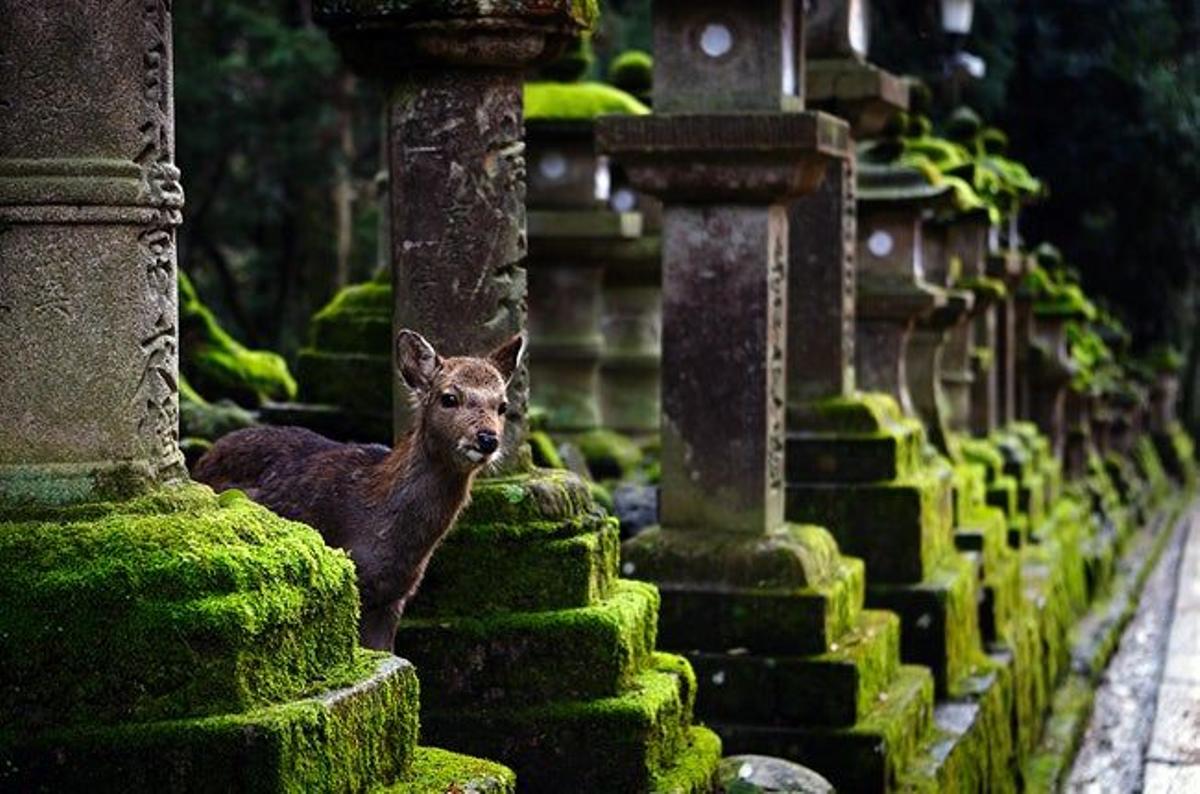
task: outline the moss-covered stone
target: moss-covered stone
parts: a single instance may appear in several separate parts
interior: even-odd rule
[[[179,272],[179,306],[181,370],[201,393],[211,398],[227,397],[238,401],[256,405],[269,398],[291,399],[296,396],[297,386],[282,357],[272,352],[247,349],[223,329],[211,311],[201,303],[193,285],[185,273]]]
[[[635,441],[625,436],[607,429],[599,429],[572,436],[572,441],[576,444],[587,463],[589,470],[597,480],[626,479],[638,468],[643,458],[643,450]]]
[[[475,755],[502,759],[515,770],[524,791],[648,791],[651,781],[672,769],[691,747],[690,715],[695,693],[695,681],[686,662],[659,655],[654,668],[639,675],[633,687],[617,697],[584,701],[556,702],[524,708],[473,709],[468,720],[459,712],[422,711],[423,735],[434,743],[462,748]]]
[[[595,603],[609,595],[615,576],[619,552],[618,530],[611,520],[601,519],[592,530],[565,537],[528,540],[519,536],[499,539],[482,539],[465,532],[460,535],[453,532],[431,561],[421,588],[405,613],[411,617],[485,616],[511,611],[540,611],[578,608]],[[498,577],[492,567],[497,559],[504,560],[505,574]],[[544,528],[548,535],[558,528],[552,525]]]
[[[782,757],[808,766],[829,780],[840,791],[869,794],[893,791],[900,772],[912,761],[933,720],[933,683],[929,671],[922,667],[904,666],[886,690],[878,695],[875,708],[853,728],[832,730],[814,727],[753,726],[717,723],[712,726],[721,737],[727,754],[756,753]]]
[[[789,483],[825,482],[873,482],[894,480],[906,477],[920,465],[924,437],[915,427],[903,425],[894,430],[874,433],[820,433],[801,431],[790,433],[787,440],[786,478]]]
[[[387,352],[388,348],[383,348],[383,354],[345,353],[332,353],[311,349],[301,350],[297,363],[297,373],[302,389],[301,398],[307,402],[334,405],[360,412],[379,414],[391,414],[393,384],[391,359]]]
[[[538,430],[529,432],[528,437],[534,464],[542,468],[561,469],[565,468],[562,458],[550,435],[544,431]]]
[[[618,55],[610,64],[607,76],[609,82],[620,89],[640,98],[648,98],[651,94],[653,82],[653,59],[648,53],[638,50],[628,50]]]
[[[406,619],[401,625],[396,644],[397,652],[412,660],[422,672],[428,706],[434,710],[454,707],[481,708],[498,702],[510,707],[556,701],[611,697],[631,686],[636,675],[647,667],[655,644],[659,599],[655,588],[638,582],[620,581],[610,597],[590,607],[544,612],[513,612],[485,618],[439,619]]]
[[[866,603],[870,608],[891,610],[900,616],[902,625],[901,657],[907,664],[922,664],[932,669],[939,698],[945,696],[965,677],[973,673],[982,661],[981,639],[979,632],[974,569],[964,556],[949,554],[925,580],[916,584],[892,585],[871,582],[868,586]]]
[[[697,706],[699,716],[710,721],[765,725],[801,725],[846,728],[865,718],[878,702],[878,696],[893,682],[900,665],[900,627],[898,618],[890,612],[863,611],[853,627],[839,636],[826,653],[805,656],[740,653],[689,652],[685,654],[695,670],[700,684]]]
[[[527,120],[591,120],[603,115],[644,115],[650,112],[646,106],[632,95],[614,86],[596,82],[531,82],[525,84],[524,93],[525,116]]]
[[[921,581],[935,566],[951,546],[952,492],[948,479],[929,471],[922,471],[903,480],[878,483],[846,484],[812,484],[788,483],[786,508],[789,519],[826,526],[836,539],[842,552],[863,559],[872,582],[904,583]]]
[[[353,566],[343,553],[327,548],[318,534],[302,525],[277,518],[236,491],[216,496],[203,485],[168,486],[132,502],[88,504],[67,508],[0,509],[0,603],[1,664],[11,685],[0,711],[0,728],[158,720],[236,712],[294,697],[335,666],[350,662],[357,640],[358,605]]]
[[[77,790],[137,792],[186,791],[202,792],[361,791],[408,774],[417,732],[417,681],[413,666],[392,656],[362,653],[328,690],[316,690],[309,697],[232,714],[108,725],[84,725],[44,732],[31,732],[26,724],[0,731],[0,788],[15,791],[56,791]]]
[[[516,778],[514,772],[500,764],[431,747],[416,747],[414,754],[411,769],[404,781],[378,790],[378,794],[516,794]]]
[[[391,349],[391,320],[393,305],[393,292],[390,284],[372,281],[346,287],[337,293],[332,300],[312,317],[309,330],[311,348],[325,352],[370,353],[386,355]]]
[[[703,727],[693,726],[688,730],[686,747],[677,755],[675,764],[655,773],[651,779],[650,790],[656,794],[709,794],[713,789],[715,772],[722,755],[721,741],[715,733]]]

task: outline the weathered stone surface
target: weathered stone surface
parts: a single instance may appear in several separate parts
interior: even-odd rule
[[[146,3],[134,21],[108,13],[103,3],[82,2],[51,12],[8,1],[0,7],[0,91],[7,107],[0,121],[0,321],[0,497],[68,502],[100,495],[127,495],[183,473],[178,443],[177,329],[175,238],[183,197],[174,161],[170,18],[166,4]],[[64,373],[97,373],[89,377],[64,377]],[[95,42],[81,53],[78,40]]]
[[[662,325],[661,302],[661,240],[656,226],[652,232],[623,246],[605,270],[601,331],[604,341],[600,375],[600,400],[603,425],[619,432],[637,436],[656,434],[660,426],[660,386]],[[653,214],[660,216],[662,211],[656,209]]]
[[[763,111],[772,112],[802,110],[804,86],[804,5],[791,0],[743,6],[733,15],[721,0],[701,0],[697,2],[664,2],[655,8],[654,41],[654,95],[656,112],[667,114],[703,109],[719,112]]]
[[[789,204],[788,280],[788,370],[787,399],[789,403],[847,395],[854,391],[855,339],[855,261],[856,232],[854,159],[850,158],[830,167],[818,191]]]
[[[807,102],[810,107],[825,110],[848,121],[856,138],[861,140],[879,134],[897,111],[908,108],[908,84],[902,79],[871,64],[849,59],[830,59],[826,56],[807,61]],[[838,7],[849,7],[856,4],[831,2],[824,5]]]
[[[766,794],[770,793],[805,794],[834,794],[834,787],[818,774],[807,768],[783,759],[756,755],[741,755],[724,758],[718,771],[720,791],[730,794]]]

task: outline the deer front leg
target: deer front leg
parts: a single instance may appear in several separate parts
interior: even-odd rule
[[[387,605],[371,608],[363,608],[360,617],[360,644],[365,648],[390,652],[394,652],[394,643],[400,615],[400,601]]]

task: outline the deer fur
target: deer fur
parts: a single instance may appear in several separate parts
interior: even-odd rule
[[[379,444],[338,443],[301,427],[254,427],[223,436],[196,464],[192,477],[218,491],[241,489],[253,500],[282,516],[308,524],[319,531],[328,545],[346,550],[356,566],[361,599],[360,642],[367,648],[391,650],[401,613],[419,585],[430,558],[467,503],[475,473],[499,459],[504,431],[507,386],[518,366],[524,346],[523,336],[517,335],[485,357],[440,357],[424,337],[404,329],[396,337],[396,366],[412,397],[415,409],[412,430],[391,450]]]

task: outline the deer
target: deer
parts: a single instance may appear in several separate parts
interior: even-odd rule
[[[328,546],[345,550],[355,565],[361,604],[359,635],[363,647],[392,651],[403,609],[418,589],[430,559],[469,501],[474,475],[500,460],[507,406],[506,392],[524,354],[525,338],[519,333],[483,357],[441,357],[423,336],[405,328],[395,338],[395,367],[414,407],[411,428],[390,451],[384,444],[339,443],[303,427],[265,426],[240,429],[219,439],[194,467],[193,478],[219,492],[236,489],[280,516],[307,524],[318,531]]]

